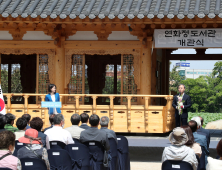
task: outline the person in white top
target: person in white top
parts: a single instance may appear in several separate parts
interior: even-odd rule
[[[78,126],[80,122],[81,119],[79,114],[74,114],[71,116],[71,120],[72,126],[65,129],[66,130],[70,132],[72,136],[72,138],[74,138],[79,139],[80,137],[81,132],[85,130],[86,129],[81,128]]]
[[[188,137],[183,128],[178,127],[173,130],[173,132],[169,135],[169,139],[172,144],[172,146],[166,147],[165,148],[163,152],[162,159],[162,163],[167,160],[179,160],[190,163],[193,168],[193,170],[197,170],[198,162],[194,150],[189,147],[188,148],[185,144],[187,143],[188,139]]]
[[[27,123],[26,119],[22,118],[18,118],[16,122],[16,125],[19,130],[19,131],[14,132],[15,136],[15,140],[18,140],[19,138],[24,136],[25,134]]]
[[[216,150],[218,155],[220,158],[218,159],[213,159],[212,157],[208,157],[208,163],[206,167],[206,170],[221,170],[222,168],[222,138],[218,143]]]
[[[54,126],[51,128],[45,131],[44,134],[46,134],[48,136],[49,140],[49,142],[52,141],[60,141],[66,144],[66,145],[70,144],[74,144],[74,142],[71,135],[68,131],[63,129],[64,125],[64,118],[62,114],[57,114],[56,116],[55,114],[54,121]],[[47,147],[47,149],[51,149],[48,147]],[[49,143],[47,146],[50,146]]]

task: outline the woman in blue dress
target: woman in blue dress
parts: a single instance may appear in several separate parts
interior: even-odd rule
[[[60,102],[60,98],[59,93],[56,93],[56,85],[52,84],[50,84],[48,88],[49,94],[46,95],[45,100],[46,101],[56,102]],[[49,108],[49,115],[56,114],[62,113],[61,112],[60,108]]]

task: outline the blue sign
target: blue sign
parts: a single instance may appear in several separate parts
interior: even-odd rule
[[[190,63],[176,63],[176,66],[181,67],[190,67]]]
[[[41,107],[52,108],[61,108],[61,102],[52,102],[48,101],[45,101],[41,102]]]

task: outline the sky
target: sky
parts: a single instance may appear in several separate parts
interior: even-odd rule
[[[214,64],[218,61],[222,61],[222,60],[187,60],[187,61],[185,62],[190,63],[190,69],[212,69],[214,68]],[[174,50],[172,54],[196,54],[196,51],[193,49],[179,49],[175,51]],[[206,54],[222,54],[222,49],[217,49],[219,48],[215,49],[211,48],[206,50]],[[173,66],[177,64],[176,63],[180,62],[180,60],[173,60],[171,61],[172,63],[170,67],[170,70],[172,70]],[[222,59],[222,57],[220,58]]]

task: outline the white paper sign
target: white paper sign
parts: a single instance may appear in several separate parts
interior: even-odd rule
[[[53,145],[57,145],[57,142],[52,142],[51,144]]]
[[[121,138],[117,138],[117,140],[121,140]]]
[[[76,147],[72,147],[72,150],[78,150],[80,148]]]
[[[207,29],[156,29],[154,30],[154,34],[155,48],[198,48],[222,47],[222,29],[209,28]]]
[[[95,142],[89,142],[89,145],[95,145]]]
[[[25,162],[25,166],[33,166],[33,162]]]
[[[172,165],[172,168],[180,169],[180,165]]]
[[[23,143],[17,143],[17,145],[23,145]]]
[[[60,152],[53,152],[52,155],[60,155]]]

